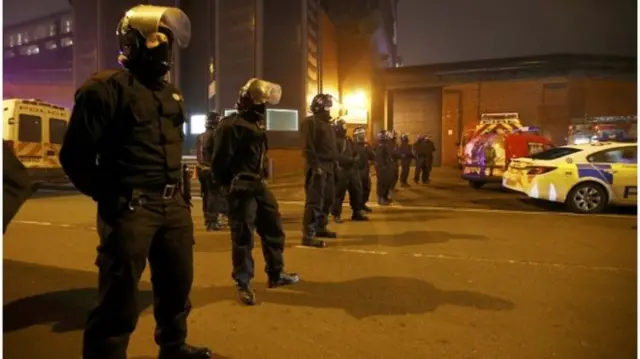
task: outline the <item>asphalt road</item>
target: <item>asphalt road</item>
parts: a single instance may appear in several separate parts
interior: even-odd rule
[[[294,186],[275,190],[280,200],[288,237],[287,268],[300,273],[304,281],[289,289],[265,290],[265,276],[258,272],[255,285],[261,305],[250,308],[240,306],[235,300],[230,274],[229,233],[205,233],[199,206],[193,208],[196,226],[194,308],[189,320],[189,342],[212,346],[221,358],[265,359],[302,358],[358,359],[383,358],[591,359],[602,358],[626,359],[636,357],[636,249],[636,216],[630,211],[617,211],[601,216],[580,216],[521,200],[519,196],[497,190],[475,191],[462,183],[435,179],[430,186],[417,186],[397,192],[397,205],[382,209],[375,206],[371,222],[331,225],[341,236],[326,249],[300,248],[301,189]],[[81,329],[95,294],[95,205],[77,194],[44,192],[27,203],[9,228],[4,241],[4,359],[79,358]],[[145,359],[155,358],[149,277],[145,272],[140,306],[143,312],[129,349],[130,358]],[[257,269],[264,266],[259,250],[255,250]]]

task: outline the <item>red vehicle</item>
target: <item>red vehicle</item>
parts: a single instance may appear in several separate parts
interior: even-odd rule
[[[513,133],[491,133],[485,134],[475,137],[469,141],[465,147],[462,178],[468,181],[470,186],[474,188],[479,189],[487,183],[497,182],[501,183],[503,174],[507,169],[509,164],[513,159],[528,156],[548,149],[554,147],[553,143],[548,139],[531,132],[517,132]]]

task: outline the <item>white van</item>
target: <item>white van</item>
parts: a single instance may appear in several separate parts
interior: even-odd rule
[[[3,141],[8,143],[18,158],[27,168],[35,182],[47,181],[60,181],[66,179],[60,165],[59,156],[60,149],[67,129],[71,111],[65,108],[38,100],[20,99],[8,99],[3,101]]]

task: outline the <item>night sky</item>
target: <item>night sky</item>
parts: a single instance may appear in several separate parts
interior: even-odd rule
[[[405,66],[425,64],[556,53],[609,54],[635,56],[637,51],[636,0],[456,0],[400,0],[398,12],[398,47]],[[4,25],[9,26],[70,8],[68,0],[4,0]]]

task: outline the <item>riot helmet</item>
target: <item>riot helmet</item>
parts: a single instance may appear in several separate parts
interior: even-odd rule
[[[402,142],[409,142],[409,138],[408,134],[404,133],[402,134],[401,134],[400,138]]]
[[[236,105],[238,112],[252,115],[256,115],[261,119],[265,117],[267,104],[276,105],[279,103],[282,95],[282,89],[280,85],[264,80],[257,78],[252,78],[245,83],[240,89]]]
[[[205,124],[205,128],[208,129],[215,129],[219,123],[220,117],[219,113],[213,111],[208,113],[207,118]]]
[[[418,134],[417,137],[417,141],[422,141],[426,140],[426,139],[425,135],[421,134]]]
[[[361,143],[366,142],[366,130],[364,127],[358,126],[353,131],[353,137],[356,142]]]
[[[333,108],[333,99],[332,95],[320,93],[320,94],[315,95],[311,102],[310,107],[311,112],[315,115],[322,114],[328,114],[332,106]]]
[[[347,133],[347,124],[345,120],[340,118],[333,123],[333,125],[334,129],[338,137],[345,137]]]
[[[174,42],[183,48],[188,46],[191,35],[191,24],[187,15],[181,10],[177,8],[148,5],[138,5],[128,10],[120,21],[116,32],[119,42],[120,53],[118,59],[119,63],[133,73],[152,79],[164,76],[172,68],[172,52]]]
[[[378,132],[377,137],[378,142],[386,142],[392,138],[390,133],[386,130],[382,130]]]

